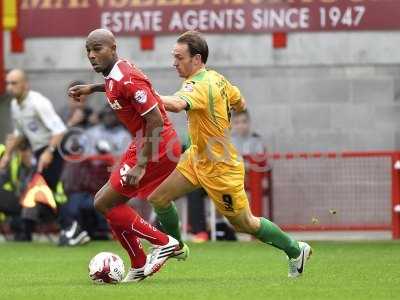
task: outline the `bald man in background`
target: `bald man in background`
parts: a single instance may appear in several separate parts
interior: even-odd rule
[[[56,113],[50,100],[38,92],[30,90],[27,77],[24,71],[17,69],[13,69],[6,75],[6,92],[13,98],[11,102],[11,116],[14,126],[14,131],[7,138],[5,151],[0,161],[0,171],[5,169],[11,160],[12,154],[24,140],[26,138],[32,149],[37,162],[37,170],[43,176],[50,188],[54,191],[61,175],[63,164],[63,160],[57,149],[66,131],[66,127],[61,119]],[[33,216],[31,223],[26,230],[32,232],[35,221],[39,216]]]
[[[28,81],[24,71],[17,69],[13,69],[6,75],[6,87],[7,93],[13,97],[11,104],[11,115],[14,126],[14,132],[9,136],[7,140],[5,153],[0,161],[0,169],[2,169],[9,163],[12,153],[23,140],[26,137],[32,148],[37,159],[38,171],[42,174],[50,188],[54,188],[58,181],[62,170],[62,159],[57,149],[66,131],[66,127],[61,119],[56,113],[50,100],[38,92],[30,90]]]

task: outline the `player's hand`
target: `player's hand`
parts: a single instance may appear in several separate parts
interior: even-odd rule
[[[5,154],[1,157],[0,162],[0,171],[5,169],[8,165],[11,159],[11,156],[9,154]]]
[[[81,102],[81,96],[85,95],[89,95],[92,93],[90,85],[76,85],[68,89],[68,96],[79,102]]]
[[[37,171],[40,173],[50,165],[53,159],[53,155],[50,151],[46,150],[41,154],[41,155],[39,159]]]
[[[140,181],[143,177],[145,174],[145,167],[139,166],[136,165],[130,169],[129,170],[126,175],[126,181],[128,185],[138,186]]]

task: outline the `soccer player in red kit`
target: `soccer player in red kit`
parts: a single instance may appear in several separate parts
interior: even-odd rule
[[[153,89],[149,80],[140,70],[130,63],[118,58],[115,38],[110,31],[103,29],[96,29],[89,34],[86,41],[87,56],[94,70],[104,75],[106,83],[74,86],[69,91],[69,95],[78,101],[81,95],[96,92],[105,92],[109,104],[120,120],[130,132],[134,139],[127,151],[123,155],[119,166],[113,170],[107,183],[97,192],[94,202],[95,208],[105,216],[112,230],[119,241],[129,254],[131,261],[131,268],[124,280],[126,282],[139,281],[159,270],[164,263],[179,247],[178,241],[158,230],[141,218],[135,210],[125,203],[134,196],[144,199],[173,171],[179,159],[181,148],[175,131],[167,115],[159,96]],[[154,245],[155,251],[147,258],[139,239],[144,238]]]

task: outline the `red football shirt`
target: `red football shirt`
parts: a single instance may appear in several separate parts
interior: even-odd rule
[[[161,113],[164,123],[162,131],[160,135],[163,138],[160,144],[159,155],[162,155],[165,150],[165,144],[167,142],[167,137],[171,136],[173,128],[160,98],[153,88],[149,80],[143,72],[135,66],[124,60],[118,60],[107,77],[105,77],[105,87],[107,100],[112,109],[114,110],[120,120],[130,132],[134,139],[139,139],[144,136],[145,124],[145,120],[143,116],[157,106]]]

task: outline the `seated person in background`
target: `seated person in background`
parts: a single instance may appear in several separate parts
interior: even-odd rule
[[[21,206],[20,201],[32,176],[35,171],[36,163],[32,150],[27,140],[26,139],[19,144],[17,150],[13,155],[9,163],[7,168],[3,169],[0,176],[0,211],[11,217],[11,228],[15,234],[14,239],[17,241],[32,241],[32,233],[35,227],[35,225],[41,218],[54,218],[54,214],[50,208],[42,204],[37,204],[33,207],[25,208]]]
[[[69,128],[73,127],[86,128],[90,127],[92,125],[90,121],[91,120],[91,116],[94,112],[87,104],[87,95],[80,95],[81,100],[79,102],[69,97],[68,102],[68,106],[63,108],[62,112],[59,114],[64,122]],[[78,85],[85,84],[82,80],[76,80],[69,83],[68,89],[73,86]]]
[[[129,133],[121,124],[118,120],[116,115],[112,109],[108,104],[100,113],[100,123],[88,129],[85,134],[89,141],[88,147],[85,147],[85,152],[89,155],[94,155],[100,153],[110,153],[113,155],[118,156],[122,154],[129,145],[132,139]]]
[[[241,112],[233,112],[231,121],[232,129],[232,142],[242,156],[248,155],[259,154],[265,154],[266,150],[264,143],[260,135],[255,132],[251,130],[251,121],[249,111],[245,110]]]
[[[47,98],[41,94],[30,89],[28,80],[24,71],[16,69],[12,69],[6,76],[6,83],[7,93],[13,98],[11,101],[11,115],[14,125],[14,131],[7,140],[5,151],[0,161],[0,170],[5,168],[8,164],[12,156],[13,152],[24,139],[27,139],[37,160],[37,170],[43,177],[50,189],[54,192],[59,181],[61,175],[63,164],[63,158],[57,149],[66,132],[66,126],[54,109],[52,102]]]
[[[101,134],[100,126],[94,126],[88,135],[91,114],[87,113],[83,114],[85,99],[80,99],[81,102],[77,102],[70,98],[70,105],[74,122],[66,121],[70,126],[73,122],[74,127],[70,127],[62,142],[62,148],[67,157],[71,155],[83,156],[89,158],[84,160],[78,159],[66,159],[62,176],[62,180],[68,200],[61,206],[59,211],[60,223],[62,229],[59,240],[59,246],[76,246],[84,244],[88,242],[92,239],[108,239],[108,227],[105,220],[94,208],[93,203],[95,194],[106,182],[109,176],[109,168],[112,164],[109,159],[104,160],[93,157],[100,154],[109,154],[112,160],[111,145],[108,141],[108,137],[98,140],[97,134]],[[83,84],[78,81],[74,81],[70,85]],[[83,94],[80,98],[87,98]],[[74,115],[78,117],[75,120]],[[82,113],[76,114],[77,111]]]
[[[108,227],[104,217],[95,210],[93,205],[95,192],[107,181],[109,174],[109,169],[112,163],[106,161],[94,159],[88,159],[81,161],[67,161],[65,164],[62,179],[68,200],[65,204],[60,207],[60,222],[63,229],[60,235],[59,246],[75,246],[87,243],[92,239],[96,240],[101,239],[108,239]]]
[[[207,225],[206,207],[205,200],[207,194],[203,188],[199,188],[186,195],[188,203],[188,214],[189,230],[193,236],[191,240],[196,243],[202,243],[209,240],[209,229]],[[233,241],[237,240],[236,234],[221,215],[217,213],[216,228],[216,240],[228,240]],[[183,154],[190,145],[190,140],[185,129],[178,132],[182,147],[182,152]]]
[[[232,142],[235,146],[241,155],[261,155],[265,154],[265,146],[261,137],[256,133],[251,131],[251,124],[249,112],[246,110],[239,112],[232,112],[232,117],[231,121],[232,129]],[[208,238],[206,231],[204,199],[206,195],[203,189],[199,189],[192,192],[187,195],[188,199],[189,220],[191,224],[194,237],[193,242],[199,242],[206,241]],[[236,234],[229,224],[224,219],[221,215],[217,213],[216,232],[217,230],[217,240],[237,240]],[[264,159],[262,156],[260,159]]]

